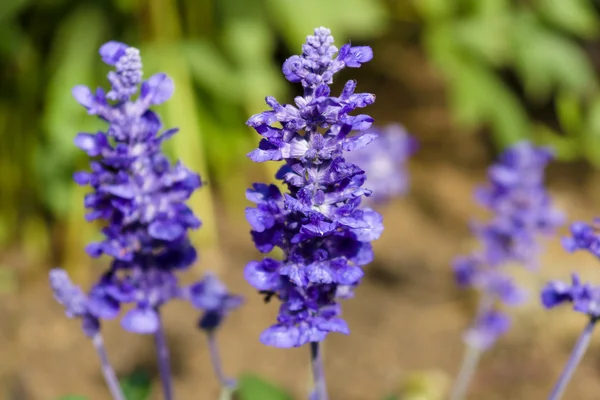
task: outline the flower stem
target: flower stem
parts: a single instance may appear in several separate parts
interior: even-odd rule
[[[576,368],[581,360],[587,349],[591,338],[592,333],[596,323],[596,318],[591,318],[579,338],[563,371],[548,400],[557,400],[561,398]]]
[[[450,399],[453,400],[460,400],[464,399],[480,360],[482,354],[482,350],[476,347],[467,345],[461,366],[452,391]]]
[[[170,364],[169,350],[166,341],[166,339],[162,325],[162,321],[160,321],[158,329],[154,335],[156,350],[157,351],[158,365],[164,396],[164,400],[173,400],[172,378]]]
[[[221,387],[223,391],[226,389],[231,390],[235,388],[236,384],[234,380],[227,377],[224,374],[216,340],[216,336],[213,330],[209,330],[207,333],[207,338],[211,361],[215,374],[220,383]]]
[[[319,346],[319,342],[310,342],[311,359],[312,369],[314,385],[314,393],[312,397],[311,395],[311,400],[326,400],[328,399],[326,383],[324,372],[322,356]]]
[[[453,400],[463,400],[466,396],[468,389],[477,369],[480,360],[483,353],[483,350],[477,347],[467,344],[459,372],[453,386],[450,399]],[[495,300],[485,293],[480,299],[475,319],[489,311],[493,306]]]
[[[93,336],[92,341],[99,357],[101,365],[102,372],[110,392],[114,400],[125,400],[125,397],[123,393],[120,385],[113,368],[108,360],[108,358],[104,344],[103,339],[100,333],[98,333]]]

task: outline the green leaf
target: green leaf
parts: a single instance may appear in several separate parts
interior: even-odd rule
[[[554,149],[557,159],[564,161],[574,161],[581,155],[579,148],[578,138],[570,136],[565,136],[544,125],[538,124],[533,128],[534,136],[534,142],[540,145],[548,146]]]
[[[441,19],[446,19],[451,18],[455,11],[457,7],[456,1],[440,0],[413,0],[413,4],[421,16],[430,22]]]
[[[557,117],[562,128],[567,134],[574,135],[579,134],[582,128],[583,120],[583,113],[580,100],[577,95],[567,92],[559,92],[555,99]]]
[[[59,400],[88,400],[88,398],[83,396],[77,395],[66,395],[56,399]]]
[[[0,3],[0,24],[3,25],[10,19],[14,17],[19,12],[29,4],[32,0],[2,0]]]
[[[486,124],[490,124],[497,144],[502,148],[528,137],[530,133],[530,127],[527,115],[515,94],[509,90],[494,72],[482,66],[465,62],[453,70],[453,79],[449,81],[451,106],[453,107],[456,119],[465,126],[473,128]]]
[[[517,71],[524,83],[528,96],[534,99],[546,99],[555,88],[579,94],[589,93],[597,87],[593,69],[583,49],[574,42],[542,26],[531,13],[523,12],[516,19],[512,30],[514,47],[515,65]]]
[[[40,180],[44,186],[43,190],[50,194],[44,198],[54,213],[59,216],[64,216],[69,210],[69,202],[64,200],[68,197],[72,167],[75,162],[75,157],[82,153],[73,144],[73,139],[78,132],[85,131],[92,132],[103,125],[99,119],[89,116],[85,111],[72,97],[71,88],[79,83],[93,86],[94,71],[101,61],[97,53],[105,31],[103,14],[99,8],[84,5],[76,9],[63,21],[53,39],[51,59],[47,68],[50,72],[50,79],[45,96],[45,111],[42,122],[47,144],[45,148],[39,148],[39,155],[36,159]]]
[[[399,397],[395,395],[391,394],[381,399],[384,400],[401,400],[400,397]]]
[[[585,128],[582,134],[581,140],[582,144],[582,151],[587,160],[595,165],[600,167],[600,97],[597,96],[591,103],[587,112],[587,119],[585,124]]]
[[[388,12],[381,1],[369,0],[328,0],[325,7],[323,0],[300,0],[302,2],[286,0],[265,0],[272,20],[279,28],[291,49],[299,50],[307,35],[311,35],[315,27],[326,26],[331,30],[339,46],[349,40],[376,36],[384,32],[388,18]]]
[[[125,378],[121,379],[121,386],[126,399],[129,400],[145,400],[149,398],[151,391],[151,380],[147,373],[141,370],[137,370],[129,376]]]
[[[592,4],[589,0],[538,0],[538,9],[541,15],[556,25],[574,34],[587,38],[595,37],[598,34],[600,23],[596,12]]]
[[[237,394],[240,400],[290,400],[293,398],[282,389],[275,386],[259,377],[252,375],[245,375],[240,378]]]
[[[205,41],[198,40],[183,43],[181,48],[184,56],[189,66],[190,73],[197,84],[213,96],[222,98],[229,101],[238,102],[243,94],[239,89],[241,82],[235,70],[213,44]]]

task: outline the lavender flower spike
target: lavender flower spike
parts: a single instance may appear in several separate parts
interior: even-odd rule
[[[553,154],[547,149],[538,148],[527,142],[520,142],[505,151],[500,157],[500,161],[488,170],[489,184],[476,190],[476,199],[494,215],[487,223],[474,223],[471,228],[481,244],[480,249],[470,255],[457,258],[453,265],[456,281],[461,288],[474,288],[481,292],[479,309],[473,323],[464,336],[468,348],[456,381],[452,396],[453,400],[463,399],[482,352],[492,346],[510,327],[510,319],[504,311],[500,311],[499,306],[513,306],[522,302],[527,294],[515,285],[509,276],[504,273],[502,267],[508,263],[519,264],[531,268],[535,267],[539,250],[537,242],[538,236],[551,234],[563,221],[563,216],[553,206],[550,198],[544,187],[544,171]]]
[[[216,331],[220,326],[227,315],[232,311],[242,305],[243,301],[242,297],[230,294],[224,284],[213,274],[207,273],[203,279],[191,286],[185,291],[185,295],[194,306],[204,312],[198,322],[199,328],[206,332],[209,351],[213,368],[224,392],[230,392],[234,390],[236,386],[236,381],[228,377],[224,374],[216,341]]]
[[[86,250],[91,257],[107,255],[112,258],[111,265],[89,292],[86,311],[97,320],[117,318],[123,304],[134,304],[121,320],[121,325],[131,333],[154,334],[165,400],[173,399],[168,352],[160,316],[160,307],[171,299],[182,297],[176,272],[190,267],[196,258],[196,251],[189,241],[188,230],[200,227],[200,221],[185,202],[201,184],[200,177],[178,162],[173,166],[161,150],[161,144],[177,133],[177,128],[161,132],[163,126],[158,116],[149,107],[166,102],[174,91],[173,81],[165,74],[155,74],[146,80],[142,80],[142,63],[139,50],[122,43],[111,41],[100,47],[100,56],[105,63],[116,68],[107,75],[112,88],[106,93],[101,87],[93,91],[84,85],[73,88],[73,96],[92,115],[96,115],[109,125],[105,132],[93,133],[78,133],[74,143],[91,157],[91,171],[77,172],[73,177],[78,184],[91,186],[92,192],[86,195],[84,204],[89,211],[86,220],[104,220],[103,240],[87,246]]]
[[[383,229],[381,216],[370,208],[359,208],[362,196],[370,196],[371,191],[362,187],[366,178],[364,171],[344,159],[344,152],[362,148],[372,141],[376,135],[368,132],[373,120],[369,115],[349,113],[374,103],[375,95],[355,92],[356,81],[348,81],[339,96],[332,96],[329,87],[335,74],[345,67],[358,67],[372,58],[372,50],[368,47],[342,46],[338,51],[328,28],[317,28],[302,47],[303,53],[286,59],[282,70],[288,81],[302,84],[303,95],[295,98],[294,104],[281,104],[271,96],[265,99],[271,110],[252,116],[247,123],[263,137],[258,148],[248,155],[255,162],[284,160],[284,164],[276,175],[288,188],[283,195],[276,186],[257,183],[247,191],[247,198],[257,205],[246,209],[246,217],[252,228],[252,236],[257,249],[267,254],[276,246],[284,252],[284,260],[278,260],[268,257],[249,263],[244,270],[247,281],[269,299],[275,296],[281,301],[277,322],[262,333],[260,340],[267,345],[285,348],[323,341],[330,332],[350,333],[347,324],[340,318],[341,310],[336,294],[348,293],[352,287],[358,285],[363,275],[362,267],[371,262],[373,256],[371,242],[379,237]]]
[[[114,400],[126,400],[115,373],[108,359],[100,330],[100,323],[97,317],[90,312],[89,305],[89,299],[80,288],[74,285],[65,270],[59,269],[52,269],[49,274],[50,285],[54,294],[56,300],[65,307],[66,315],[70,318],[78,318],[81,320],[82,328],[87,337],[91,338],[100,360],[102,372],[110,392]]]
[[[368,179],[366,186],[374,193],[369,199],[377,203],[384,203],[395,197],[403,195],[409,190],[409,178],[406,168],[407,159],[414,154],[418,147],[416,139],[409,135],[400,124],[390,124],[380,129],[372,128],[371,132],[377,135],[370,146],[349,152],[345,155],[346,161],[356,164],[365,171]]]
[[[549,282],[543,289],[541,293],[541,302],[545,308],[550,309],[569,302],[575,311],[587,315],[589,320],[578,340],[565,367],[548,400],[557,400],[561,398],[576,368],[586,352],[592,334],[597,322],[600,318],[600,286],[595,286],[587,283],[583,284],[577,275],[573,273],[571,283],[556,281]],[[592,225],[581,222],[576,222],[571,225],[572,236],[563,239],[563,245],[567,251],[571,252],[577,249],[585,250],[598,258],[598,244],[600,240],[600,235],[597,218]]]

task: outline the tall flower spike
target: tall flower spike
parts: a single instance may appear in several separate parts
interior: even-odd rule
[[[544,171],[553,154],[547,148],[538,148],[527,142],[521,142],[506,150],[501,156],[498,163],[488,169],[489,185],[476,190],[476,197],[480,204],[493,213],[492,219],[485,223],[474,223],[471,228],[481,244],[480,249],[470,255],[458,257],[453,264],[456,281],[461,288],[474,288],[480,291],[480,304],[475,320],[464,336],[468,349],[451,398],[455,400],[464,398],[470,380],[474,372],[480,353],[493,345],[500,336],[507,332],[510,326],[510,320],[507,314],[500,310],[501,306],[511,306],[521,303],[526,297],[525,291],[517,287],[501,267],[512,262],[531,268],[535,267],[539,250],[536,238],[541,234],[551,235],[563,221],[563,215],[553,207],[550,197],[544,187]]]
[[[121,325],[128,331],[141,334],[154,334],[159,356],[159,364],[165,399],[172,399],[172,393],[168,351],[161,322],[159,308],[173,298],[186,298],[178,283],[176,272],[190,267],[196,259],[196,251],[189,240],[188,231],[200,227],[201,223],[185,202],[201,184],[200,177],[178,162],[173,166],[161,150],[161,144],[176,133],[177,129],[162,131],[161,119],[149,108],[169,99],[174,90],[173,82],[167,75],[160,73],[142,81],[142,63],[139,50],[122,43],[111,41],[100,47],[100,55],[105,63],[116,68],[107,75],[112,88],[106,93],[101,87],[94,91],[84,86],[78,86],[73,89],[74,98],[87,109],[89,114],[96,115],[109,124],[107,131],[95,133],[78,133],[74,143],[94,159],[90,163],[91,171],[76,172],[74,179],[79,185],[88,185],[94,190],[85,197],[84,205],[89,210],[86,220],[104,220],[103,240],[88,245],[86,250],[92,258],[107,255],[112,258],[110,268],[104,273],[86,296],[67,282],[61,272],[53,272],[51,278],[57,299],[66,306],[69,314],[80,317],[85,321],[96,321],[118,317],[122,304],[134,304],[121,320]]]
[[[418,147],[417,141],[411,136],[406,131],[401,125],[391,124],[380,129],[374,128],[370,131],[378,135],[369,146],[355,151],[348,152],[345,157],[347,161],[357,165],[364,170],[368,179],[366,185],[373,193],[369,199],[379,203],[388,201],[395,197],[403,195],[409,190],[409,176],[406,170],[407,159],[414,154]]]
[[[249,263],[245,270],[246,280],[269,298],[275,296],[282,301],[277,322],[261,334],[263,344],[279,347],[296,347],[311,342],[320,342],[331,332],[349,333],[348,327],[340,317],[341,310],[336,297],[337,289],[357,286],[363,275],[362,267],[370,262],[373,256],[370,242],[378,238],[383,228],[381,216],[372,210],[359,208],[361,197],[370,195],[370,190],[364,189],[365,174],[359,167],[346,161],[343,152],[363,148],[377,135],[367,132],[373,119],[366,115],[349,115],[353,111],[373,103],[374,94],[355,93],[356,82],[348,81],[339,97],[331,96],[329,85],[333,80],[333,75],[346,66],[356,67],[372,58],[371,48],[343,46],[338,53],[328,28],[316,28],[313,36],[308,36],[301,55],[289,58],[283,65],[283,72],[289,81],[302,83],[305,95],[295,98],[295,105],[281,104],[271,97],[265,99],[271,110],[252,116],[247,123],[263,137],[258,148],[248,155],[255,162],[284,160],[285,164],[275,176],[287,185],[288,191],[282,194],[276,186],[257,183],[247,191],[247,198],[257,205],[246,210],[246,217],[252,228],[252,236],[259,251],[266,253],[277,247],[284,251],[284,259],[280,261],[269,257]]]
[[[549,396],[549,400],[557,400],[561,398],[575,370],[586,351],[597,322],[600,318],[600,286],[587,283],[582,283],[577,274],[572,274],[572,278],[570,283],[559,281],[550,281],[541,292],[541,302],[545,308],[550,309],[570,302],[574,311],[587,315],[589,320],[580,336],[562,373]],[[563,239],[563,245],[567,251],[571,252],[577,249],[583,249],[598,257],[598,243],[600,239],[600,235],[597,227],[599,219],[595,219],[592,225],[582,222],[576,222],[571,225],[571,236]]]

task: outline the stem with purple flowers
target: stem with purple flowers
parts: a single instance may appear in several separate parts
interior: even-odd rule
[[[588,347],[594,329],[597,321],[597,318],[592,317],[584,329],[572,351],[571,355],[561,375],[548,399],[551,400],[559,400],[562,396],[576,368],[580,362]]]
[[[92,341],[99,357],[101,365],[101,369],[106,382],[113,399],[116,400],[125,400],[125,397],[123,393],[113,368],[108,360],[107,354],[104,345],[103,339],[100,333],[98,333],[93,336]]]

